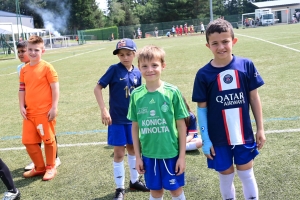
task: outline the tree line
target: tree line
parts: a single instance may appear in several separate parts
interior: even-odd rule
[[[108,12],[106,13],[100,10],[96,0],[2,0],[0,3],[0,10],[15,13],[20,13],[22,15],[34,16],[34,28],[44,28],[47,23],[52,24],[54,29],[57,29],[62,32],[75,32],[78,30],[92,29],[113,26],[125,26],[139,24],[146,24],[181,20],[201,18],[210,18],[210,13],[209,0],[122,0],[107,0]],[[248,0],[212,0],[214,16],[223,16],[254,12],[255,6],[251,4]],[[261,2],[265,0],[255,0],[255,2]]]

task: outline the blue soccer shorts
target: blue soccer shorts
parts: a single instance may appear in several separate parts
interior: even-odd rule
[[[144,176],[146,184],[147,187],[151,190],[160,190],[164,188],[164,189],[169,190],[176,190],[181,187],[185,185],[184,173],[178,176],[175,173],[176,161],[177,163],[178,156],[168,159],[162,159],[148,158],[144,156],[142,156],[145,172]]]
[[[213,160],[207,159],[208,168],[214,169],[219,172],[225,171],[226,170],[233,165],[233,163],[236,165],[242,165],[246,164],[252,160],[259,154],[256,143],[254,142],[255,143],[240,145],[220,146],[218,146],[214,147],[215,152],[216,154],[213,158]]]
[[[114,146],[123,146],[127,144],[133,144],[131,131],[132,125],[133,124],[113,124],[108,126],[108,136],[107,140],[109,145]]]

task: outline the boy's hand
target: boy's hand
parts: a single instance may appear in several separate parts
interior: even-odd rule
[[[264,130],[260,130],[262,131],[257,131],[256,136],[256,141],[258,150],[259,150],[263,147],[266,140],[266,139],[265,135]]]
[[[20,112],[23,118],[23,119],[27,120],[26,113],[27,115],[26,109],[23,105],[21,108],[20,106]]]
[[[112,123],[111,117],[107,109],[105,108],[101,110],[102,125],[103,123],[106,127],[106,125],[111,125]]]
[[[182,174],[185,170],[186,166],[185,159],[184,157],[178,157],[178,159],[176,163],[175,170],[175,172],[177,176]]]
[[[137,170],[139,174],[144,174],[145,172],[142,159],[140,158],[136,158],[136,170]]]
[[[215,152],[212,144],[210,140],[203,140],[203,143],[202,150],[206,157],[212,160],[213,160],[213,157],[211,156],[215,156]]]
[[[47,117],[48,115],[48,120],[49,122],[55,119],[55,118],[57,114],[57,108],[52,107],[48,113]]]

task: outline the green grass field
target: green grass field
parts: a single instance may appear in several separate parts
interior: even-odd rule
[[[58,175],[51,181],[43,182],[40,177],[29,179],[22,178],[23,168],[30,160],[21,142],[21,133],[22,119],[19,113],[18,98],[18,79],[16,71],[19,60],[5,60],[0,62],[1,101],[0,116],[0,157],[10,168],[16,185],[22,193],[22,199],[95,199],[101,200],[112,199],[115,187],[113,179],[112,162],[113,149],[106,145],[106,127],[101,124],[100,112],[93,91],[97,81],[112,63],[118,63],[118,58],[112,54],[117,41],[111,42],[90,42],[85,45],[54,50],[47,50],[43,58],[53,64],[59,74],[60,90],[59,113],[57,120],[57,134],[59,146],[59,154],[62,164],[58,169]],[[300,46],[299,36],[300,24],[245,29],[235,29],[236,36],[239,39],[233,50],[234,55],[251,58],[266,83],[259,90],[263,106],[265,130],[267,134],[267,141],[259,156],[255,160],[254,170],[259,188],[260,200],[298,200],[300,195],[300,158],[299,154],[300,118],[300,84],[299,80],[300,70],[299,64]],[[164,48],[166,55],[167,68],[163,72],[162,79],[179,87],[191,107],[195,112],[196,104],[191,102],[192,87],[196,71],[212,59],[212,54],[205,45],[205,36],[200,35],[182,37],[160,38],[152,38],[136,40],[138,48],[148,44],[154,44]],[[201,151],[187,153],[186,185],[184,189],[187,199],[196,200],[200,199],[211,200],[221,199],[217,173],[207,168],[205,157]],[[138,200],[149,198],[149,193],[133,192],[128,191],[129,174],[126,157],[126,199]],[[237,175],[235,181],[237,199],[243,199],[242,187]],[[108,88],[104,93],[106,103],[108,107]],[[0,182],[0,193],[6,191],[4,185]],[[170,194],[165,192],[165,199],[171,199]]]

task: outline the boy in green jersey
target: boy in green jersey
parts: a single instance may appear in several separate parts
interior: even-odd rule
[[[165,82],[160,79],[162,70],[166,67],[164,49],[151,45],[143,48],[138,54],[138,67],[144,78],[146,83],[137,88],[131,93],[130,103],[127,118],[132,121],[132,135],[136,158],[136,168],[140,174],[144,174],[147,187],[150,189],[150,200],[159,200],[163,198],[164,189],[170,190],[173,200],[185,200],[184,193],[182,187],[186,183],[184,182],[185,160],[186,136],[186,127],[184,119],[189,115],[181,94],[177,87]]]

